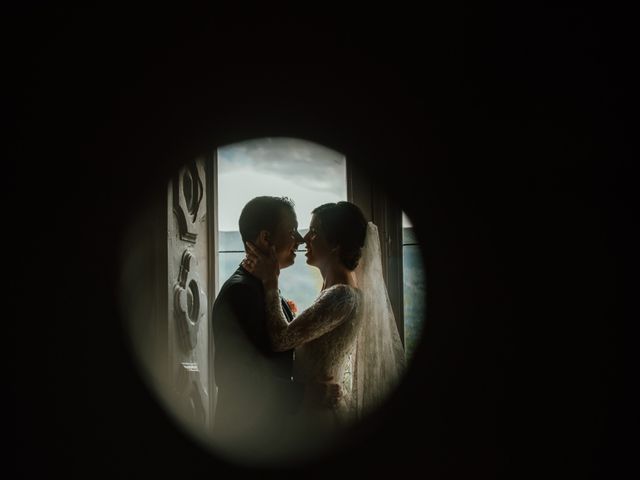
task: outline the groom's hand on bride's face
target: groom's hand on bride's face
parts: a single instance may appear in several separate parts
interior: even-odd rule
[[[251,242],[246,242],[247,250],[245,258],[242,262],[243,267],[252,274],[258,278],[264,283],[277,283],[277,278],[279,274],[279,266],[275,252],[275,247],[272,246],[266,254],[261,251]]]

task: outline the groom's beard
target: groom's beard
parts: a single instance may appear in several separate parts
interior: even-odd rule
[[[292,266],[295,262],[296,253],[295,250],[290,250],[285,253],[284,253],[280,256],[278,261],[280,270],[281,269],[286,268]]]

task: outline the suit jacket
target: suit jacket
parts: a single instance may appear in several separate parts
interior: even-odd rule
[[[271,442],[287,422],[288,414],[293,413],[302,402],[303,386],[292,381],[293,365],[293,351],[273,352],[270,347],[266,326],[264,290],[261,282],[240,266],[222,287],[213,306],[212,317],[214,341],[214,364],[215,380],[218,387],[218,396],[214,420],[214,431],[219,438],[245,443],[250,440],[260,443]],[[293,317],[287,304],[283,301],[283,310],[290,322]]]

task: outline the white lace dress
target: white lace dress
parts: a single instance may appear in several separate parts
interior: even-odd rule
[[[323,290],[313,304],[288,323],[282,309],[279,294],[274,290],[266,292],[268,330],[273,349],[277,351],[295,349],[294,372],[294,380],[301,382],[315,382],[331,377],[331,382],[342,384],[342,400],[336,409],[317,406],[303,405],[296,421],[305,428],[312,428],[316,434],[321,431],[332,432],[338,426],[345,425],[352,417],[351,394],[351,360],[361,322],[362,296],[361,291],[348,285],[340,284]]]

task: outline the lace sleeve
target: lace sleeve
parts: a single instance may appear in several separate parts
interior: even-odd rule
[[[286,351],[317,338],[332,330],[349,318],[355,307],[356,297],[347,285],[335,285],[323,291],[315,302],[307,309],[301,312],[292,322],[288,324],[282,309],[279,295],[276,290],[270,290],[265,293],[267,320],[267,327],[273,351]]]

